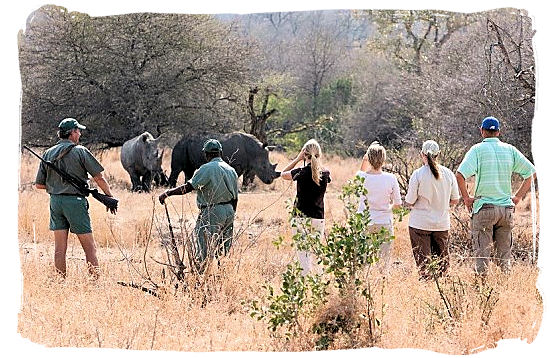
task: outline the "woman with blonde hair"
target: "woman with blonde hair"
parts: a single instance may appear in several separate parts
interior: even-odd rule
[[[311,220],[311,228],[317,232],[322,238],[324,235],[324,195],[326,191],[327,184],[331,182],[330,172],[322,166],[322,152],[319,143],[313,139],[309,139],[304,145],[297,157],[284,168],[281,174],[281,178],[288,180],[292,180],[297,182],[297,193],[294,206],[298,214],[301,218],[297,218],[299,222],[297,229],[301,230],[305,228],[304,222],[307,217]],[[312,252],[298,250],[297,255],[303,270],[301,274],[305,275],[312,270],[315,264],[315,258]],[[300,161],[303,161],[303,167],[294,168]]]
[[[450,169],[438,164],[437,159],[440,152],[439,144],[432,140],[426,140],[422,146],[421,155],[423,166],[415,170],[410,177],[408,190],[405,200],[406,204],[411,207],[409,219],[409,232],[413,254],[422,279],[429,279],[432,275],[426,267],[431,259],[439,258],[440,262],[437,274],[442,275],[447,271],[449,264],[449,240],[450,218],[449,213],[450,205],[457,204],[460,197],[456,177]]]
[[[357,212],[363,212],[368,207],[371,222],[368,227],[369,232],[379,232],[383,227],[393,236],[393,209],[400,207],[402,203],[397,179],[394,174],[383,171],[382,168],[386,160],[386,149],[375,140],[368,148],[366,153],[363,158],[361,166],[356,176],[364,178],[364,185],[367,190],[366,197],[361,196]],[[390,260],[392,247],[391,242],[387,242],[381,245],[380,254],[380,259],[382,263],[381,270],[384,274],[387,272]]]

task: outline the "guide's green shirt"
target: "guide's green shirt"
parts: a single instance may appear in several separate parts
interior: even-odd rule
[[[65,139],[59,141],[57,144],[50,148],[43,154],[43,158],[48,161],[51,161],[69,174],[86,182],[88,181],[88,173],[93,177],[105,170],[88,149],[81,145],[77,145],[73,148],[56,163],[55,160],[63,150],[74,144],[71,140]],[[38,184],[46,185],[46,190],[50,195],[67,194],[82,194],[70,184],[66,182],[52,169],[48,169],[45,164],[41,161],[35,182]]]
[[[477,213],[483,204],[491,204],[499,206],[513,206],[511,182],[512,173],[518,173],[524,179],[530,177],[535,171],[533,164],[518,150],[513,146],[509,144],[501,142],[498,138],[485,138],[482,142],[475,145],[467,152],[458,170],[466,179],[475,174],[475,186],[473,212]]]
[[[218,157],[203,165],[197,170],[189,181],[195,190],[197,190],[197,204],[199,208],[206,206],[230,201],[238,198],[237,175],[234,169]]]

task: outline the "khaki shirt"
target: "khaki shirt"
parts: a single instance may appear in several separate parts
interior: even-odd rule
[[[195,190],[197,190],[197,206],[200,208],[210,205],[227,202],[238,198],[237,175],[234,169],[218,157],[203,165],[197,170],[189,181]]]
[[[51,161],[67,173],[85,182],[88,182],[88,173],[93,177],[105,170],[88,149],[81,145],[77,145],[73,148],[57,162],[55,160],[63,150],[74,144],[71,140],[65,139],[59,141],[56,145],[50,148],[43,154],[43,158],[48,161]],[[46,185],[46,190],[50,195],[67,194],[82,194],[70,184],[62,179],[62,177],[52,169],[50,169],[41,161],[35,181],[38,184]]]

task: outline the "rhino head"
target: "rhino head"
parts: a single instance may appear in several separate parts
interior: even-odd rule
[[[159,151],[158,144],[158,139],[159,138],[155,139],[150,135],[143,134],[140,138],[142,150],[142,159],[144,167],[149,170],[155,175],[157,173],[162,173],[162,160],[164,149]]]
[[[254,172],[263,183],[267,184],[271,184],[275,179],[279,177],[281,173],[276,170],[277,163],[272,165],[269,161],[269,152],[274,148],[269,146],[263,145],[257,156],[255,156],[253,164]]]

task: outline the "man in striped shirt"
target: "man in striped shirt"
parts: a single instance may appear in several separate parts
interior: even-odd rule
[[[506,273],[510,268],[510,261],[512,242],[513,213],[515,207],[530,189],[531,180],[535,177],[535,167],[515,146],[499,141],[500,127],[499,119],[488,117],[482,121],[480,131],[483,141],[473,146],[466,154],[456,173],[459,189],[465,205],[472,214],[472,223],[471,228],[476,272],[480,274],[486,273],[491,253],[491,245],[494,244],[496,262]],[[520,187],[512,196],[511,180],[512,173],[517,173],[524,179]],[[474,197],[469,196],[465,180],[475,174],[475,184]]]

